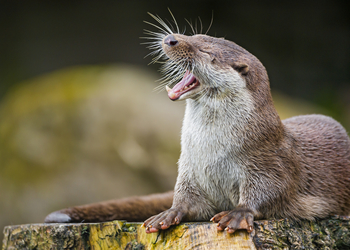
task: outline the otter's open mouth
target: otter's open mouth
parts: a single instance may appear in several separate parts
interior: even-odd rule
[[[184,94],[194,89],[200,85],[199,81],[196,78],[189,70],[187,70],[183,77],[183,79],[172,88],[174,89],[172,89],[167,86],[166,85],[166,89],[168,93],[169,98],[174,101],[178,99]]]

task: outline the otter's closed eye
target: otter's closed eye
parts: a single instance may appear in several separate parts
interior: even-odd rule
[[[214,62],[215,61],[215,57],[209,52],[205,51],[201,49],[199,49],[199,51],[206,54],[210,56],[211,60],[211,62]]]
[[[209,54],[210,53],[201,49],[198,50],[203,53]]]

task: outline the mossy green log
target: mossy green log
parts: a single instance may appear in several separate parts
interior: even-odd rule
[[[163,232],[152,234],[146,234],[140,223],[130,223],[123,221],[117,221],[101,223],[55,224],[33,224],[9,226],[4,228],[3,250],[18,249],[129,249],[253,249],[350,249],[350,217],[340,216],[335,216],[330,218],[313,221],[293,221],[286,219],[255,222],[255,230],[250,234],[240,230],[231,235],[224,232],[217,232],[215,223],[184,223]]]

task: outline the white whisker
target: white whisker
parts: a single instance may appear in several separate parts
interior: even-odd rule
[[[212,16],[210,24],[206,32],[205,33],[206,36],[209,31],[213,23],[214,15],[214,11],[212,11]]]
[[[185,19],[186,21],[189,25],[192,31],[192,35],[195,35],[196,33],[194,28],[192,24],[192,23],[191,19],[190,21],[187,19]]]
[[[198,16],[198,17],[200,24],[200,34],[202,34],[203,26],[201,18]]]
[[[173,14],[168,7],[168,10],[170,13],[172,17],[177,29],[177,33],[179,34],[180,33],[179,28],[179,27],[175,18]]]
[[[172,34],[173,32],[169,27],[158,15],[156,16],[148,12],[149,15],[157,21],[160,25],[164,27],[167,32],[168,30],[168,34]],[[154,24],[148,23],[156,27],[157,27],[157,25],[153,25]],[[162,29],[158,28],[161,30],[164,30]]]

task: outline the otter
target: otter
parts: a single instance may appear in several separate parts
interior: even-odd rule
[[[178,175],[174,192],[141,197],[130,198],[69,208],[51,213],[46,217],[45,222],[90,222],[120,219],[135,221],[145,220],[144,225],[148,234],[166,229],[183,221],[212,221],[217,223],[217,229],[233,233],[240,228],[252,232],[254,219],[288,218],[296,220],[322,218],[333,214],[348,215],[350,211],[350,140],[344,128],[332,118],[321,115],[307,115],[294,117],[281,121],[272,100],[267,72],[262,63],[253,55],[233,42],[203,34],[196,34],[189,36],[172,31],[160,18],[153,16],[163,27],[161,33],[149,32],[154,37],[150,47],[158,54],[154,60],[166,59],[163,69],[169,98],[174,101],[186,100],[186,109],[184,117],[181,138],[181,153],[178,165]],[[183,77],[173,88],[167,86]]]

